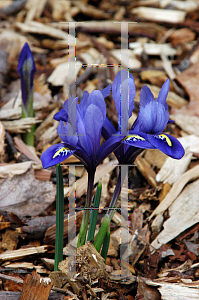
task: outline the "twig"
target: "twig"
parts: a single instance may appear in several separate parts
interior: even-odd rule
[[[11,15],[20,11],[26,3],[28,1],[26,0],[19,0],[17,1],[12,1],[14,2],[10,5],[8,5],[0,9],[0,16],[1,18],[4,14],[6,16]]]

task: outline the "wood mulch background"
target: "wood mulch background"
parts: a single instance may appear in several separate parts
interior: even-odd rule
[[[199,299],[199,102],[199,5],[197,0],[182,1],[172,0],[163,1],[153,0],[131,1],[127,0],[115,1],[77,0],[72,1],[36,0],[9,0],[0,2],[0,216],[0,299],[12,300],[21,299],[66,299],[114,299],[143,300]],[[46,148],[61,141],[56,132],[58,123],[53,119],[53,115],[60,110],[69,93],[75,93],[81,99],[84,90],[102,89],[112,82],[120,67],[121,57],[126,55],[125,49],[121,49],[121,27],[124,28],[124,22],[128,22],[129,40],[129,63],[121,68],[128,68],[134,77],[136,87],[135,108],[130,121],[134,121],[139,110],[139,96],[141,88],[147,84],[156,98],[164,81],[169,77],[171,84],[167,101],[171,119],[176,122],[167,126],[165,131],[180,139],[187,153],[180,161],[173,160],[157,150],[146,150],[136,159],[135,166],[129,167],[129,229],[121,226],[121,218],[119,210],[115,213],[111,226],[111,239],[106,266],[90,244],[77,251],[76,262],[76,280],[71,279],[67,268],[68,250],[68,193],[74,192],[76,178],[76,208],[84,207],[87,175],[83,167],[77,166],[73,184],[69,187],[67,166],[63,166],[64,178],[65,209],[64,238],[64,260],[58,273],[53,273],[55,233],[55,205],[56,183],[55,166],[43,171],[39,157]],[[21,106],[20,79],[17,69],[19,54],[25,42],[28,42],[33,53],[37,69],[34,79],[34,100],[35,118],[21,119]],[[102,196],[100,207],[107,207],[113,193],[118,173],[115,157],[112,153],[97,169],[96,182],[102,180]],[[36,123],[35,145],[32,149],[22,142],[22,133]],[[108,117],[116,126],[117,116],[112,97],[106,99]],[[120,233],[129,250],[120,256]],[[82,211],[76,213],[76,229],[77,235],[81,223]],[[106,210],[101,208],[98,220],[98,228]],[[78,163],[77,159],[72,156],[65,163]],[[76,54],[76,88],[74,81],[74,66]],[[76,37],[67,34],[75,31]],[[71,224],[75,224],[75,219],[70,219]],[[91,67],[92,63],[101,67]],[[124,255],[130,264],[125,263]]]

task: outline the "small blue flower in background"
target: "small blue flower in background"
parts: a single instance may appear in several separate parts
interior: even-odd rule
[[[74,154],[84,165],[89,174],[94,174],[97,166],[105,158],[118,146],[121,139],[119,136],[111,142],[107,140],[100,148],[101,133],[103,124],[106,118],[106,107],[104,99],[108,94],[109,96],[111,86],[110,85],[102,91],[95,90],[90,94],[85,91],[79,105],[77,102],[78,99],[74,97],[70,97],[69,100],[66,100],[61,111],[54,116],[55,119],[60,122],[57,131],[63,143],[51,146],[41,155],[41,159],[44,169],[60,163],[74,153]]]
[[[140,148],[158,149],[167,155],[178,160],[184,156],[184,149],[180,143],[176,138],[162,132],[165,128],[167,124],[173,122],[169,120],[169,114],[167,105],[166,100],[169,90],[170,83],[168,79],[167,79],[160,90],[158,98],[155,101],[153,95],[148,87],[146,86],[141,89],[140,98],[140,110],[137,118],[130,131],[128,136],[124,138],[123,142],[128,145]],[[150,144],[146,148],[146,142]]]
[[[17,71],[21,76],[21,84],[23,107],[23,112],[25,115],[27,117],[33,116],[33,81],[34,73],[37,71],[35,65],[32,53],[28,44],[29,43],[25,43],[22,49],[19,57],[19,61]]]

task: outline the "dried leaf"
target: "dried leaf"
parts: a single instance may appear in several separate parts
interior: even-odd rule
[[[199,62],[194,64],[186,70],[176,77],[176,80],[184,87],[186,91],[189,96],[190,101],[188,107],[187,105],[186,109],[181,109],[180,112],[186,115],[193,115],[199,116],[199,100],[198,102],[199,87],[198,83],[199,79]],[[179,113],[179,111],[175,111],[175,113]]]
[[[28,118],[23,118],[18,120],[8,121],[2,121],[2,123],[5,129],[11,133],[23,133],[29,130],[34,124],[41,123],[41,121],[40,120],[36,120],[36,118],[26,117]]]
[[[148,55],[159,55],[163,54],[169,56],[177,55],[175,54],[177,53],[176,49],[172,48],[171,44],[163,44],[149,43],[145,43],[133,42],[135,43],[130,43],[129,46],[130,49],[134,49],[133,52],[136,55],[142,55],[143,51]]]
[[[192,153],[188,152],[190,151],[188,149],[185,153],[185,154],[181,160],[177,160],[170,157],[169,156],[160,170],[156,177],[157,182],[163,182],[164,184],[168,182],[170,185],[174,183],[186,170],[190,162],[192,157]]]
[[[152,243],[152,246],[158,249],[161,245],[166,243],[173,239],[181,233],[195,224],[198,223],[199,217],[199,180],[197,180],[187,186],[179,196],[172,204],[169,209],[169,213],[170,217],[164,224],[164,228],[157,237]]]
[[[78,74],[80,69],[81,69],[82,65],[80,61],[72,61],[60,64],[59,64],[47,80],[47,82],[51,83],[54,86],[61,86],[66,85],[66,83],[70,84],[73,83]]]
[[[179,113],[175,115],[170,115],[170,118],[175,121],[175,122],[181,129],[189,134],[194,134],[199,136],[198,127],[199,129],[199,116],[192,116],[184,114],[181,114]]]
[[[11,180],[9,177],[1,182],[0,186],[1,190],[0,209],[2,209],[16,214],[20,216],[36,216],[45,211],[48,206],[55,200],[55,187],[52,182],[47,182],[36,180],[34,176],[34,172],[31,168],[27,173],[24,174],[24,169],[22,175],[15,175]]]
[[[32,164],[32,162],[28,161],[30,162],[25,162],[14,164],[9,164],[1,166],[0,167],[0,178],[7,178],[9,174],[11,178],[15,175],[20,175],[25,173],[31,168]]]

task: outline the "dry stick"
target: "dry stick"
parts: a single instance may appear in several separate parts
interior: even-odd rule
[[[23,284],[23,280],[22,279],[18,279],[14,277],[6,275],[0,273],[0,279],[13,281],[14,282],[18,283]],[[78,300],[80,299],[74,294],[67,289],[64,289],[64,290],[60,288],[52,287],[52,289],[51,290],[59,292],[64,294],[66,293],[71,296]]]
[[[199,39],[197,39],[197,42],[193,47],[188,53],[187,55],[176,68],[177,69],[181,72],[183,72],[184,71],[190,67],[190,58],[193,54],[196,50],[197,51],[199,43]]]
[[[1,99],[1,92],[4,80],[5,74],[7,73],[8,61],[7,62],[8,53],[2,49],[0,49],[0,101]]]
[[[105,34],[110,35],[120,36],[121,34],[121,30],[119,29],[110,29],[100,24],[100,27],[98,24],[98,27],[94,26],[88,27],[80,26],[77,28],[77,32],[80,31],[80,32],[94,34],[101,33]],[[140,32],[142,31],[138,29],[136,32],[136,28],[131,29],[130,27],[129,30],[129,36],[138,37],[147,37],[152,40],[156,40],[156,35],[152,33],[146,32]]]

